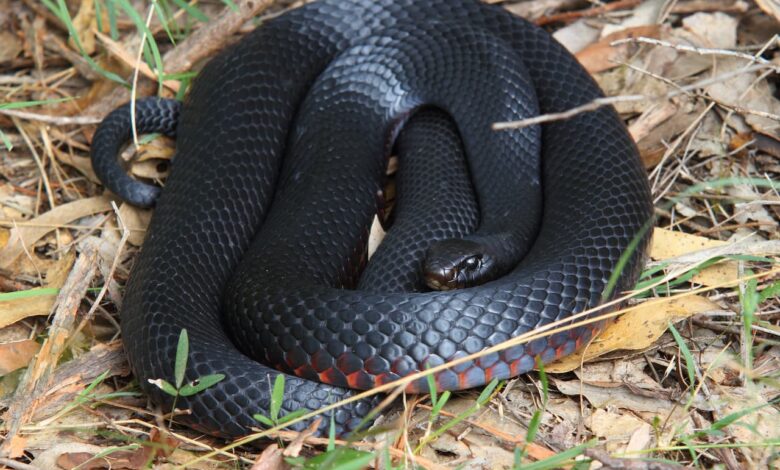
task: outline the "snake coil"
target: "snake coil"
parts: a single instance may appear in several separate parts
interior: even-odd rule
[[[199,74],[183,104],[153,98],[136,102],[136,121],[139,132],[159,131],[176,137],[176,158],[163,192],[127,177],[117,163],[117,151],[131,133],[130,107],[118,108],[101,123],[92,146],[93,167],[105,185],[125,200],[156,209],[128,283],[120,318],[125,348],[140,385],[153,401],[170,407],[172,400],[148,380],[172,377],[179,331],[188,329],[190,344],[186,380],[218,372],[227,378],[201,393],[177,399],[177,407],[192,410],[180,419],[196,429],[220,436],[238,436],[257,424],[252,415],[269,411],[271,383],[280,370],[297,374],[287,377],[282,415],[302,407],[316,409],[352,395],[345,387],[368,388],[477,351],[600,304],[608,280],[632,241],[642,238],[621,272],[615,293],[634,286],[648,242],[641,229],[651,217],[650,191],[634,144],[614,110],[608,107],[542,126],[503,132],[491,131],[490,123],[569,109],[602,96],[598,87],[575,59],[544,31],[497,7],[470,0],[320,0],[277,16],[210,61]],[[392,251],[377,256],[398,273],[394,286],[382,285],[383,273],[370,267],[360,282],[358,272],[387,154],[402,123],[409,123],[395,143],[405,159],[436,175],[441,187],[401,176],[424,207],[399,201],[397,226],[421,227],[443,241],[422,244],[416,231],[402,241],[418,255],[466,250],[455,270],[465,278],[471,268],[489,271],[490,282],[451,291],[405,292],[424,287],[407,273],[419,271],[422,261],[407,262]],[[569,354],[592,337],[601,325],[587,325],[503,350],[436,374],[439,389],[463,389],[530,371],[538,357],[545,362]],[[334,416],[339,433],[350,431],[375,402],[365,399],[339,408]],[[460,182],[464,173],[471,177],[475,194],[471,197]],[[466,152],[468,168],[445,156]],[[427,283],[448,287],[430,262],[434,274]],[[409,391],[427,391],[427,381],[411,383]]]

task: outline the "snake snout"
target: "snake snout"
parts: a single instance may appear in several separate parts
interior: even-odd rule
[[[452,239],[439,242],[431,246],[427,252],[423,269],[425,281],[428,287],[435,290],[450,290],[471,287],[485,283],[497,277],[495,260],[488,252],[485,246],[470,240],[458,239]]]

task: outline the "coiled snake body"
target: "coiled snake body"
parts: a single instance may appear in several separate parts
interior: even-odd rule
[[[176,344],[182,327],[189,332],[188,381],[213,372],[227,375],[223,381],[201,393],[179,399],[176,406],[192,409],[182,420],[197,429],[224,437],[246,433],[255,413],[268,413],[272,379],[281,372],[248,358],[247,353],[296,376],[287,376],[283,414],[302,407],[316,409],[353,393],[341,387],[366,388],[472,353],[601,303],[606,284],[620,257],[652,214],[648,186],[634,144],[613,109],[605,108],[542,126],[502,132],[491,131],[491,123],[569,109],[601,96],[598,87],[574,59],[544,31],[500,9],[474,0],[320,0],[276,17],[209,62],[197,77],[180,111],[175,102],[152,99],[137,102],[137,130],[176,135],[177,156],[129,280],[121,314],[124,345],[140,384],[155,402],[170,406],[172,400],[147,379],[172,379]],[[404,173],[404,159],[442,174],[431,197],[418,182],[414,204],[399,200],[397,225],[417,226],[441,239],[464,236],[464,241],[420,242],[415,232],[399,244],[413,245],[415,256],[397,254],[393,244],[382,245],[375,256],[402,273],[385,276],[370,267],[355,290],[386,157],[400,127],[411,118],[398,143]],[[537,357],[546,362],[572,352],[598,329],[589,325],[484,356],[435,375],[440,389],[464,389],[531,370]],[[93,167],[107,186],[130,202],[150,206],[159,191],[124,175],[115,156],[131,131],[128,106],[111,113],[100,126],[93,142]],[[428,248],[429,284],[447,287],[449,280],[437,277],[436,250],[456,262],[456,275],[467,277],[472,268],[496,279],[476,286],[448,291],[404,292],[422,286],[407,274],[421,270],[419,258]],[[334,412],[339,432],[349,431],[372,405],[370,399],[345,406]],[[615,292],[630,288],[637,277],[646,245],[645,236],[622,271]],[[462,201],[454,173],[471,175],[480,212]],[[468,169],[438,156],[461,151],[468,155]],[[411,391],[428,390],[424,380],[409,385]],[[458,211],[445,209],[450,196]]]

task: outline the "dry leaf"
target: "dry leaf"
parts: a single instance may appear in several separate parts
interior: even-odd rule
[[[18,458],[24,455],[24,453],[27,448],[27,439],[21,436],[17,435],[13,435],[10,439],[5,441],[4,446],[4,450],[8,457],[13,458]]]
[[[54,154],[58,160],[65,164],[75,168],[91,181],[94,182],[99,182],[99,181],[93,170],[90,158],[75,155],[69,152],[63,151],[55,147],[52,148]]]
[[[646,412],[658,414],[668,414],[677,404],[667,399],[652,398],[632,393],[627,387],[607,388],[591,385],[577,380],[566,381],[553,378],[552,380],[557,389],[562,393],[572,396],[582,395],[596,408],[614,407],[639,412]]]
[[[623,450],[635,433],[640,432],[648,436],[652,428],[650,425],[628,413],[622,413],[609,411],[601,409],[597,409],[591,417],[588,423],[589,427],[596,436],[607,439],[608,443],[607,449],[611,451]]]
[[[10,238],[10,231],[4,228],[0,227],[0,248],[4,248],[7,245]]]
[[[774,17],[776,21],[780,22],[780,0],[756,0],[756,4],[766,13]]]
[[[731,414],[740,412],[753,407],[758,407],[755,411],[741,418],[733,424],[729,425],[729,434],[735,437],[737,442],[771,441],[780,438],[780,428],[777,423],[780,418],[780,412],[755,391],[746,390],[741,387],[723,389],[728,395],[722,395],[726,403],[719,409],[715,415],[719,419]],[[757,461],[765,460],[774,449],[765,447],[755,447],[750,449],[751,457]]]
[[[290,468],[285,462],[282,451],[276,443],[272,443],[266,447],[253,464],[250,470],[282,470]]]
[[[0,31],[0,63],[10,62],[17,57],[22,50],[22,43],[18,36],[8,31]]]
[[[591,384],[606,387],[619,387],[629,382],[634,388],[640,388],[644,391],[658,392],[662,394],[666,393],[656,380],[648,375],[644,371],[647,365],[644,358],[632,359],[627,358],[616,361],[603,361],[586,364],[581,368],[575,369],[574,372],[580,380],[584,380]]]
[[[119,216],[124,224],[126,229],[129,230],[128,242],[136,246],[141,246],[145,237],[146,230],[150,222],[152,214],[152,210],[139,208],[126,203],[123,203],[119,208]]]
[[[702,41],[697,44],[703,47],[725,49],[732,49],[736,47],[737,43],[737,27],[739,22],[736,18],[721,12],[715,12],[713,13],[698,13],[685,17],[682,22],[684,28],[698,37]]]
[[[285,457],[298,457],[307,438],[313,436],[319,428],[322,421],[322,417],[318,417],[312,421],[310,425],[295,438],[284,450],[283,453]]]
[[[744,184],[740,184],[727,188],[727,193],[739,200],[743,200],[748,202],[743,202],[735,203],[735,210],[734,219],[737,223],[744,224],[753,221],[760,223],[759,229],[770,232],[777,228],[777,222],[764,205],[766,203],[763,199],[761,194],[757,192],[753,186]]]
[[[10,325],[18,321],[31,316],[46,315],[50,313],[56,299],[56,293],[50,293],[39,288],[40,289],[31,289],[27,292],[31,294],[41,291],[40,295],[34,295],[31,297],[25,297],[13,300],[0,301],[0,328]],[[75,260],[75,253],[71,251],[60,259],[51,264],[46,274],[46,284],[45,289],[55,288],[59,289],[63,285],[68,274]]]
[[[592,74],[604,71],[619,66],[621,62],[625,62],[637,47],[633,44],[627,43],[614,46],[611,44],[616,40],[640,36],[658,38],[660,33],[661,25],[644,25],[626,29],[616,32],[585,48],[576,54],[576,57],[583,66]]]
[[[79,39],[81,49],[87,54],[91,55],[95,52],[96,44],[94,32],[97,28],[94,0],[81,0],[79,9],[72,22]],[[71,47],[75,50],[80,50],[73,39],[70,39]]]
[[[0,212],[0,220],[8,221],[22,218],[27,214],[34,214],[34,209],[37,203],[36,198],[20,192],[10,184],[0,184],[0,201],[2,201]],[[1,242],[0,246],[5,246]]]
[[[27,366],[41,346],[35,340],[26,340],[4,343],[0,343],[0,376],[7,374],[13,371]]]
[[[679,108],[673,101],[667,101],[654,105],[650,107],[629,126],[629,131],[634,140],[639,144],[641,140],[645,138],[649,133],[659,125],[665,123],[678,112]],[[645,160],[645,165],[648,169],[657,163],[650,164]]]
[[[98,196],[74,201],[57,207],[31,220],[19,222],[19,226],[11,230],[11,236],[6,246],[0,252],[0,268],[7,269],[14,260],[28,250],[40,239],[48,233],[54,230],[59,226],[67,225],[77,219],[97,213],[111,210],[110,199],[104,196]]]
[[[779,124],[777,118],[767,117],[759,114],[763,113],[772,116],[780,116],[780,101],[775,98],[772,88],[766,78],[759,79],[758,72],[747,72],[711,85],[706,88],[707,93],[716,101],[736,109],[744,119],[755,131],[764,133],[768,135],[777,135]],[[745,59],[729,58],[720,58],[718,62],[718,73],[723,74],[740,70],[744,68],[746,64]]]
[[[105,449],[95,445],[77,442],[72,442],[72,437],[70,442],[61,442],[53,443],[48,448],[36,455],[35,459],[30,463],[37,468],[46,468],[51,469],[64,468],[59,466],[57,461],[60,456],[71,453],[84,453],[97,454]]]
[[[577,369],[582,363],[616,350],[642,350],[652,345],[666,330],[669,324],[699,313],[715,310],[722,310],[718,305],[701,296],[686,296],[662,301],[654,300],[635,307],[631,310],[620,316],[587,346],[577,353],[560,359],[544,367],[547,372],[558,373],[568,372]]]
[[[472,458],[479,458],[485,462],[485,468],[497,468],[512,467],[513,453],[506,450],[524,442],[525,430],[516,420],[510,419],[492,407],[488,407],[469,418],[469,423],[465,423],[453,429],[455,435],[463,432],[468,426],[479,431],[468,433],[468,438],[463,440],[470,450]],[[474,397],[458,396],[450,399],[444,407],[442,413],[442,417],[449,418],[459,415],[474,406]],[[446,466],[452,461],[452,457],[443,456],[436,452],[429,445],[423,449],[422,456]],[[532,442],[527,449],[528,455],[536,459],[542,459],[554,455],[549,450]],[[426,423],[430,416],[430,408],[416,407],[411,419],[411,423]],[[518,403],[522,407],[528,403],[527,399],[520,398],[509,403]],[[519,393],[512,393],[509,397],[517,397]]]
[[[578,53],[598,39],[600,34],[600,29],[594,26],[591,21],[584,19],[580,19],[554,32],[552,36],[570,52],[574,54]]]
[[[722,241],[661,228],[655,228],[650,250],[650,257],[659,261],[671,259],[704,249],[720,247],[729,244]],[[728,261],[715,264],[705,269],[693,276],[692,281],[707,286],[714,286],[733,281],[738,278],[738,264],[734,261]]]
[[[603,30],[602,35],[607,36],[619,31],[640,26],[655,25],[660,17],[662,10],[666,4],[666,0],[645,0],[638,6],[632,10],[631,15],[616,23],[606,25]]]
[[[622,451],[626,453],[630,453],[640,451],[649,448],[653,442],[653,427],[646,423],[643,425],[638,427],[632,434],[628,443]]]
[[[45,461],[54,460],[59,468],[104,469],[134,470],[149,467],[149,463],[158,458],[166,458],[178,447],[179,441],[168,434],[160,432],[156,428],[151,430],[147,443],[132,450],[117,450],[109,453],[107,448],[75,443],[63,443],[54,447],[53,452],[45,451]],[[41,467],[45,468],[56,468],[54,467]]]

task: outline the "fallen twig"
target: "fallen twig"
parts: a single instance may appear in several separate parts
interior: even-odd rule
[[[605,106],[623,102],[633,102],[646,100],[651,101],[667,100],[694,90],[727,80],[736,76],[760,70],[767,69],[766,65],[760,63],[756,65],[732,71],[687,85],[663,95],[655,96],[649,96],[640,94],[605,97],[598,98],[579,106],[561,112],[545,114],[515,121],[499,122],[492,124],[492,130],[501,130],[518,129],[540,124],[568,119],[583,113],[593,111]],[[769,114],[770,118],[780,120],[780,116]]]
[[[15,458],[20,450],[17,443],[20,438],[18,433],[22,425],[29,421],[40,405],[39,401],[52,385],[54,372],[67,344],[76,323],[76,318],[80,304],[97,271],[98,246],[93,243],[84,243],[83,248],[57,298],[55,311],[49,333],[33,363],[27,370],[22,379],[7,412],[5,440],[0,448],[0,454]]]

